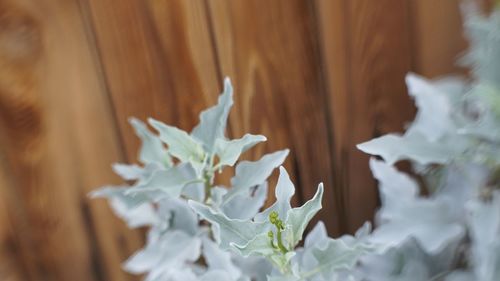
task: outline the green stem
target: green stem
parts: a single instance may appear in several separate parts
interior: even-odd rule
[[[277,233],[277,237],[278,247],[283,254],[286,254],[288,251],[284,245],[283,246],[282,237],[282,233],[281,229],[278,228]]]
[[[204,182],[205,198],[204,202],[207,203],[211,196],[211,190],[212,186],[211,181],[211,177],[207,174],[209,173],[205,173],[203,179]]]

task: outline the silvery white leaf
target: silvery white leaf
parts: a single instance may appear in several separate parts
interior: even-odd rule
[[[212,228],[215,239],[222,249],[226,250],[231,249],[231,244],[244,245],[253,239],[259,234],[264,233],[267,227],[265,223],[256,223],[249,220],[245,220],[231,219],[219,212],[217,212],[206,206],[200,203],[190,200],[189,205],[203,218],[212,223]]]
[[[243,257],[247,257],[252,255],[257,256],[261,256],[270,257],[276,254],[276,250],[270,245],[270,239],[268,236],[267,232],[263,231],[258,234],[246,243],[244,244],[231,243],[232,246],[236,248]]]
[[[181,231],[173,231],[165,233],[156,243],[150,243],[143,249],[134,254],[124,265],[125,270],[132,273],[143,273],[149,271],[148,278],[156,278],[160,276],[164,276],[165,273],[182,265],[187,262],[194,262],[199,258],[201,250],[201,241],[198,237],[193,237]]]
[[[273,170],[282,164],[290,150],[287,149],[264,155],[259,161],[241,161],[236,167],[235,172],[235,176],[230,180],[233,187],[225,196],[225,201],[229,201],[233,196],[246,191],[250,188],[262,184],[271,174]]]
[[[180,230],[195,237],[199,229],[198,227],[199,223],[196,213],[193,211],[185,200],[177,198],[169,198],[160,201],[157,203],[158,207],[158,212],[160,215],[164,215],[168,214],[167,219],[169,223],[169,230]]]
[[[449,244],[461,239],[465,233],[464,227],[460,223],[460,218],[457,218],[449,201],[428,199],[416,199],[411,202],[397,202],[398,198],[385,194],[386,201],[392,201],[391,205],[394,206],[390,210],[386,210],[379,216],[384,219],[374,231],[370,241],[385,247],[386,249],[391,247],[398,246],[412,236],[417,239],[428,253],[435,253],[441,250]]]
[[[461,239],[465,232],[463,225],[461,223],[461,218],[456,216],[453,200],[448,200],[448,198],[418,198],[416,183],[408,177],[382,161],[371,159],[370,165],[375,176],[380,183],[380,190],[382,202],[382,207],[377,215],[380,221],[379,227],[375,229],[370,240],[375,243],[379,243],[385,247],[390,247],[399,245],[405,241],[410,237],[414,237],[423,247],[429,253],[435,253],[443,248],[449,243]]]
[[[299,241],[302,240],[303,233],[310,220],[311,220],[322,207],[323,188],[323,184],[321,182],[318,187],[317,191],[313,198],[308,201],[300,207],[289,210],[285,224],[291,227],[290,236],[287,237],[287,240],[292,243],[293,246],[296,246]]]
[[[387,163],[391,165],[400,160],[409,159],[423,165],[432,164],[444,164],[448,162],[456,155],[460,152],[460,147],[455,147],[448,144],[441,143],[433,143],[429,142],[422,136],[416,133],[404,136],[393,134],[388,134],[357,145],[357,148],[366,153],[373,155],[380,155]]]
[[[314,245],[318,243],[322,243],[324,240],[325,242],[328,240],[328,236],[325,225],[322,221],[319,221],[316,225],[309,233],[306,237],[305,239],[304,246],[306,248],[310,248],[314,246]]]
[[[433,197],[452,201],[452,209],[457,217],[465,218],[466,215],[464,206],[469,201],[479,194],[482,187],[487,185],[489,179],[490,169],[482,165],[471,163],[454,163],[442,168],[442,178],[432,196]]]
[[[316,275],[322,276],[324,280],[331,280],[331,278],[338,270],[348,270],[354,267],[359,258],[368,251],[363,246],[350,247],[341,240],[329,239],[325,245],[318,246],[312,250],[314,256],[317,262],[316,266],[312,269],[306,272],[302,272],[301,275],[303,279],[311,278]]]
[[[277,184],[275,190],[276,202],[270,207],[255,217],[255,221],[267,221],[269,215],[272,211],[276,211],[281,218],[285,220],[288,213],[291,209],[291,205],[290,203],[291,199],[295,193],[295,188],[287,172],[283,166],[280,166],[279,170],[280,172]]]
[[[370,235],[372,230],[372,226],[370,222],[365,222],[356,232],[354,236],[350,235],[343,235],[338,239],[340,239],[345,242],[348,246],[355,246],[356,244],[363,243],[367,244],[368,243],[369,235]]]
[[[159,133],[159,137],[163,142],[167,144],[169,149],[169,153],[173,156],[186,163],[190,162],[194,164],[197,163],[203,163],[205,159],[205,154],[202,145],[188,134],[184,131],[172,126],[167,125],[159,121],[149,118],[148,121],[150,125],[156,129]]]
[[[409,93],[415,100],[416,105],[418,108],[418,112],[415,120],[408,130],[408,133],[417,132],[425,137],[429,142],[435,142],[442,138],[445,135],[452,133],[456,130],[453,122],[451,118],[451,105],[446,94],[436,87],[431,82],[420,76],[411,73],[406,76],[406,82]]]
[[[475,266],[475,274],[478,281],[488,281],[499,280],[500,276],[500,192],[494,190],[491,201],[483,201],[479,199],[469,202],[467,206],[469,213],[468,219],[470,227],[470,234],[473,242],[472,246],[473,262]]]
[[[217,209],[220,209],[224,201],[223,200],[224,195],[227,194],[228,190],[228,189],[223,187],[217,186],[213,187],[212,187],[210,191],[211,192],[211,196],[210,198],[212,202],[212,206]],[[231,217],[227,213],[228,217]]]
[[[172,164],[170,157],[159,138],[154,134],[150,131],[144,123],[138,119],[134,118],[130,118],[129,121],[133,127],[137,135],[141,139],[142,143],[141,148],[139,152],[139,160],[144,164],[157,163],[163,166],[170,167]]]
[[[185,166],[190,164],[183,164],[181,165],[175,166],[166,170],[159,170],[153,173],[153,174],[146,182],[140,183],[126,190],[126,194],[135,194],[148,193],[153,192],[157,194],[159,193],[163,193],[168,197],[177,198],[181,193],[184,186],[194,179],[192,178],[188,178],[184,171],[186,168]],[[158,197],[155,199],[160,200],[166,196]]]
[[[194,169],[192,165],[187,165],[179,164],[179,171],[183,174],[184,178],[193,179],[193,181],[184,186],[181,194],[186,198],[194,200],[201,202],[205,199],[205,186],[203,180],[195,180],[199,178],[199,172]]]
[[[361,259],[361,266],[360,271],[365,280],[374,281],[429,281],[433,275],[448,269],[446,268],[437,268],[437,271],[430,267],[435,261],[420,248],[415,240],[411,239],[402,244],[398,247],[390,249],[382,254],[374,254],[366,256]]]
[[[143,174],[143,168],[135,164],[131,165],[118,163],[114,163],[112,167],[115,173],[119,175],[122,179],[127,180],[136,180],[141,178]]]
[[[268,189],[267,182],[265,182],[258,186],[253,190],[250,190],[246,193],[241,193],[233,197],[228,201],[223,203],[221,208],[222,208],[224,214],[230,218],[237,219],[250,219],[254,217],[259,211],[266,201]]]
[[[252,281],[263,281],[267,280],[267,276],[272,272],[272,266],[265,258],[252,256],[253,257],[243,257],[239,255],[233,255],[233,261],[242,272],[245,276],[250,277]]]
[[[391,213],[392,208],[398,208],[399,205],[409,201],[413,201],[419,194],[419,188],[416,182],[407,175],[398,171],[396,168],[382,161],[376,160],[375,158],[371,158],[369,163],[374,177],[378,180],[382,205],[380,214]],[[390,200],[393,198],[398,198],[398,200]],[[393,203],[396,203],[396,206],[392,206]],[[385,198],[387,194],[390,198]]]
[[[201,276],[199,280],[202,281],[232,281],[237,280],[232,278],[231,277],[227,272],[220,270],[210,270]]]
[[[326,248],[329,238],[324,224],[320,220],[316,225],[310,233],[306,236],[303,248],[297,250],[298,254],[298,261],[301,266],[297,266],[303,271],[307,271],[311,270],[318,265],[318,261],[315,258],[313,254],[313,249],[318,248]]]
[[[465,13],[466,17],[464,24],[465,30],[471,46],[466,57],[461,61],[472,68],[474,77],[480,82],[492,83],[500,89],[500,52],[499,43],[500,33],[498,27],[500,23],[500,13],[498,9],[492,9],[492,11],[487,17],[478,9],[471,9],[470,4]]]
[[[195,182],[197,183],[190,183],[186,185],[183,189],[181,194],[186,198],[200,202],[204,200],[205,196],[204,183],[200,182]]]
[[[224,81],[224,92],[219,96],[217,105],[203,111],[200,115],[200,123],[192,130],[191,135],[195,138],[203,143],[206,151],[211,153],[214,152],[216,139],[224,139],[224,135],[229,111],[233,104],[233,98],[232,100],[233,91],[230,79],[226,77]]]
[[[459,270],[452,272],[449,275],[448,273],[444,279],[444,281],[463,281],[478,280],[474,275],[473,273],[465,271],[457,271]]]
[[[147,279],[144,281],[199,281],[200,279],[196,275],[190,268],[184,267],[182,268],[172,268],[167,272],[159,276],[153,280],[149,280]]]
[[[93,191],[88,195],[92,198],[109,198],[107,199],[115,198],[119,198],[122,203],[129,209],[134,208],[142,204],[152,201],[149,197],[143,194],[133,195],[127,195],[128,186],[109,186],[107,187],[103,187],[98,190]]]
[[[115,214],[126,222],[129,228],[134,228],[153,225],[157,223],[159,219],[153,206],[151,203],[144,203],[132,208],[128,208],[127,203],[123,202],[121,198],[117,197],[111,197],[110,200],[110,204]]]
[[[300,277],[290,276],[280,276],[276,275],[274,276],[269,276],[267,277],[267,281],[300,281],[301,279]]]
[[[217,139],[215,151],[219,158],[218,166],[222,167],[225,166],[233,166],[236,162],[242,153],[259,143],[267,140],[263,135],[257,135],[245,134],[242,138],[238,139],[230,140],[226,140],[221,138]]]
[[[226,251],[221,250],[216,244],[209,239],[205,238],[203,241],[203,254],[210,270],[219,270],[223,271],[233,280],[237,280],[241,277],[242,273],[235,265],[231,259],[231,253]]]

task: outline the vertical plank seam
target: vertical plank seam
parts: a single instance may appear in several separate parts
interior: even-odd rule
[[[317,1],[312,1],[310,2],[312,17],[314,20],[313,27],[318,38],[316,43],[319,50],[319,56],[315,56],[318,61],[317,64],[320,75],[317,79],[319,82],[320,91],[323,97],[323,106],[326,120],[327,130],[327,139],[332,168],[332,187],[334,198],[337,206],[335,208],[338,213],[338,232],[343,233],[347,230],[346,219],[346,211],[343,198],[344,191],[341,184],[339,185],[338,177],[336,169],[338,163],[335,157],[335,144],[336,144],[334,136],[335,132],[335,124],[331,121],[335,118],[330,109],[331,100],[329,94],[331,91],[331,86],[326,73],[325,59],[324,40],[325,33],[324,32],[324,28],[321,22],[321,18],[318,14],[318,9],[319,9]]]
[[[209,32],[210,43],[212,51],[215,64],[216,71],[217,71],[216,75],[218,79],[217,83],[222,90],[223,88],[223,78],[227,75],[222,73],[222,67],[220,58],[219,53],[219,48],[217,44],[217,41],[215,33],[215,26],[209,2],[209,0],[204,0],[205,14],[205,19],[207,23]],[[228,118],[226,128],[227,132],[230,137],[234,137],[235,132],[232,131],[231,118]]]
[[[94,20],[91,12],[90,11],[90,3],[87,1],[77,0],[79,11],[81,15],[86,37],[89,43],[89,50],[95,55],[91,56],[95,59],[95,68],[98,75],[96,75],[105,94],[106,98],[112,117],[112,121],[114,129],[114,133],[118,140],[120,161],[125,162],[129,162],[128,156],[126,152],[123,133],[119,125],[117,110],[114,104],[111,94],[111,90],[108,81],[102,58],[102,55],[98,47],[98,40],[95,35],[95,31]]]
[[[407,0],[407,18],[408,34],[408,42],[410,50],[410,67],[411,71],[416,71],[418,67],[417,65],[418,57],[416,43],[417,45],[418,39],[416,36],[418,33],[416,27],[415,20],[416,18],[414,12],[418,12],[415,7],[415,2],[411,0]]]
[[[341,38],[344,40],[346,49],[346,78],[347,82],[346,85],[348,93],[347,97],[347,105],[349,108],[348,112],[352,115],[352,110],[354,102],[353,100],[352,81],[353,83],[352,74],[352,39],[350,25],[351,27],[351,19],[350,8],[351,0],[342,0],[342,4],[343,12],[345,16],[345,24],[343,25],[344,31],[344,38]],[[351,210],[350,202],[351,201],[347,199],[350,197],[350,192],[349,188],[350,182],[350,173],[353,172],[349,169],[346,169],[346,173],[343,175],[344,179],[342,187],[345,189],[344,196],[344,206],[346,210]],[[347,135],[347,142],[350,146],[353,141],[353,134],[352,130],[348,130]],[[349,167],[351,159],[348,154],[343,160],[345,161],[344,166]],[[347,225],[347,229],[351,229],[350,220],[348,213],[346,217]],[[352,119],[350,115],[347,118],[349,124],[347,127],[352,129]],[[350,147],[346,149],[349,151]]]
[[[11,219],[11,216],[22,217],[23,221],[23,224],[29,225],[29,220],[28,216],[23,208],[12,208],[12,204],[8,202],[17,202],[16,206],[22,206],[24,202],[19,198],[20,196],[17,192],[11,193],[4,189],[5,193],[7,197],[3,197],[8,200],[6,208],[8,219]],[[17,256],[23,269],[25,270],[22,274],[27,278],[24,280],[35,280],[36,276],[33,274],[39,275],[41,271],[41,266],[36,258],[28,260],[24,258],[24,254],[20,252],[20,256]],[[22,241],[26,241],[29,247],[33,248],[33,236],[22,231],[18,231],[16,235],[24,237],[15,237],[16,248],[20,248],[23,253],[24,247]],[[0,147],[0,168],[9,174],[14,174],[10,166],[7,162],[6,152],[2,148],[6,147],[2,145]],[[9,177],[5,177],[5,180],[11,184],[11,186],[18,186],[15,179]],[[13,230],[16,231],[17,227],[13,224]],[[0,144],[3,144],[2,140],[0,137]]]
[[[205,0],[204,2],[205,14],[205,19],[207,23],[212,52],[214,58],[215,66],[217,73],[216,75],[218,79],[218,82],[219,86],[222,86],[222,79],[226,76],[222,74],[222,68],[220,63],[219,52],[218,47],[216,43],[215,32],[214,25],[211,12],[210,7],[208,3],[209,0]]]
[[[146,33],[150,38],[153,43],[153,50],[158,57],[158,61],[155,61],[156,64],[160,64],[159,68],[169,74],[170,70],[166,56],[163,50],[163,45],[159,35],[158,29],[154,23],[152,22],[154,17],[151,12],[151,8],[150,5],[146,5],[146,1],[140,1],[142,5],[142,9],[141,11],[144,16],[142,17],[149,28],[145,28],[146,31],[150,31]],[[170,107],[174,113],[172,122],[173,121],[177,122],[180,115],[178,111],[178,106],[174,107]],[[172,83],[166,83],[167,88],[169,89],[170,93],[175,93],[175,87],[174,85],[175,81],[169,81]],[[178,96],[176,94],[172,94],[170,97],[173,99],[172,104],[179,104],[177,100]],[[166,76],[173,77],[173,75],[168,75]],[[175,66],[171,69],[175,70]],[[162,93],[160,94],[164,95],[167,93]],[[158,67],[157,65],[154,66]]]
[[[107,78],[102,59],[102,55],[98,47],[98,41],[95,35],[95,28],[89,5],[90,5],[87,1],[75,0],[81,16],[81,21],[84,28],[84,32],[89,46],[89,50],[92,54],[94,61],[93,65],[98,75],[96,75],[100,85],[104,93],[107,104],[106,108],[109,108],[113,126],[113,132],[117,139],[118,145],[119,161],[124,162],[128,162],[129,160],[125,148],[123,133],[119,125],[117,111],[111,96],[111,90],[108,84]],[[83,219],[87,224],[88,233],[90,246],[90,264],[93,270],[93,274],[98,281],[105,281],[107,275],[106,270],[102,268],[103,260],[103,254],[97,242],[97,231],[93,224],[93,220],[89,213],[87,204],[82,199],[83,203],[87,208],[82,208]]]

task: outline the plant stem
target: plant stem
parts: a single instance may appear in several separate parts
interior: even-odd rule
[[[282,240],[282,234],[281,229],[278,228],[277,233],[277,241],[278,247],[283,254],[285,254],[289,251],[284,246]]]

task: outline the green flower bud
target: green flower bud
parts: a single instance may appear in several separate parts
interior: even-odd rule
[[[278,213],[276,211],[272,211],[269,215],[269,220],[272,224],[276,224],[276,223],[278,220]]]

